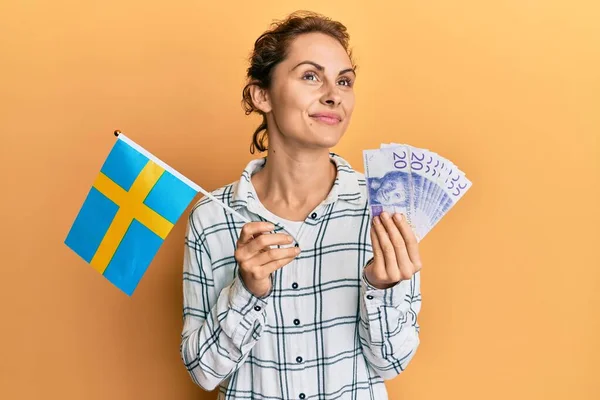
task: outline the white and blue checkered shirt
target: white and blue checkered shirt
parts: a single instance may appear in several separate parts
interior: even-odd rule
[[[181,357],[193,381],[208,391],[219,387],[218,399],[322,399],[383,400],[388,398],[384,382],[402,372],[413,357],[419,344],[419,327],[417,320],[421,305],[420,273],[385,290],[372,287],[365,279],[363,269],[372,256],[369,213],[364,175],[356,171],[341,157],[330,153],[337,167],[337,177],[328,197],[310,213],[296,236],[301,252],[295,260],[272,273],[272,289],[268,295],[258,298],[247,290],[239,276],[234,253],[243,222],[205,197],[196,203],[190,215],[186,233],[183,280],[183,327],[181,345]],[[250,182],[250,176],[264,166],[265,158],[250,161],[239,180],[211,193],[252,221],[268,220]]]

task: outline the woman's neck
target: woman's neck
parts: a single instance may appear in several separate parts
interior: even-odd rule
[[[337,173],[336,167],[331,160],[328,150],[321,150],[317,152],[303,153],[296,152],[292,153],[280,150],[269,150],[266,165],[260,170],[251,176],[251,180],[261,203],[272,213],[282,218],[297,221],[304,220],[311,211],[327,197],[334,183]]]

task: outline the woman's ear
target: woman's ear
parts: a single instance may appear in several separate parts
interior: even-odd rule
[[[271,104],[268,92],[267,90],[262,88],[255,84],[249,87],[249,91],[254,107],[266,114],[272,110]]]

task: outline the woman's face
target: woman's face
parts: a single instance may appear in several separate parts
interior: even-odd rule
[[[355,73],[350,59],[343,47],[335,38],[319,33],[309,33],[297,37],[291,44],[287,58],[274,68],[271,87],[267,93],[268,98],[267,102],[271,112],[267,114],[270,146],[282,141],[289,145],[307,148],[329,148],[336,145],[346,130],[351,117],[355,101],[354,88]]]

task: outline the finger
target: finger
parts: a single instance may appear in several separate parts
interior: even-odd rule
[[[404,239],[398,227],[390,215],[384,212],[383,223],[385,227],[392,244],[398,264],[392,268],[399,269],[401,276],[400,278],[406,278],[412,276],[414,269],[409,256]]]
[[[288,258],[294,258],[300,253],[300,249],[296,247],[289,248],[277,248],[271,249],[265,252],[259,253],[246,262],[252,265],[261,267],[272,262]]]
[[[377,233],[374,226],[376,216],[373,220],[373,223],[371,227],[371,236],[373,251],[372,273],[375,278],[382,280],[387,276],[385,269],[385,264],[383,251],[380,244]]]
[[[268,222],[250,222],[245,224],[242,228],[238,241],[237,245],[242,246],[246,244],[250,241],[256,236],[262,233],[273,231],[275,228],[273,224]]]
[[[261,234],[260,236],[256,237],[248,242],[246,246],[242,247],[239,252],[239,257],[241,260],[245,260],[255,256],[258,253],[269,250],[271,245],[282,245],[289,244],[293,242],[293,238],[287,234],[281,233],[274,233],[272,234]]]
[[[375,230],[384,256],[385,268],[387,276],[387,280],[392,281],[396,281],[400,280],[400,272],[395,254],[395,250],[386,230],[380,217],[374,218],[375,226]]]
[[[414,272],[418,271],[422,268],[422,264],[419,251],[418,242],[413,230],[404,217],[400,214],[396,214],[394,217],[394,222],[400,231],[404,239],[409,257],[414,267]]]
[[[276,260],[269,262],[265,264],[260,268],[263,268],[267,276],[276,270],[288,264],[296,258],[296,255],[292,256],[294,257],[289,257]]]

